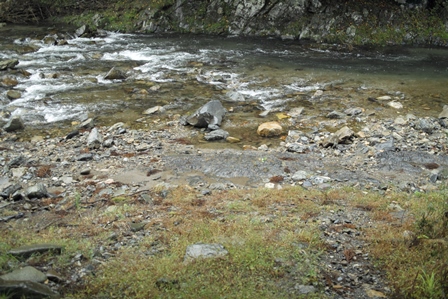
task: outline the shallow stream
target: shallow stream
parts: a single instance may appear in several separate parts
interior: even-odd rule
[[[157,128],[167,121],[190,113],[211,99],[220,99],[229,112],[222,127],[244,142],[256,145],[263,141],[257,139],[254,129],[259,123],[277,119],[293,108],[304,107],[300,118],[281,120],[287,128],[311,129],[319,126],[332,127],[341,124],[324,118],[332,110],[342,111],[358,106],[364,110],[364,114],[382,118],[390,118],[411,113],[417,116],[437,116],[448,101],[448,49],[411,48],[355,49],[350,50],[332,45],[323,46],[300,42],[265,38],[217,37],[190,35],[139,35],[108,32],[106,36],[93,38],[71,38],[66,45],[45,44],[44,39],[46,35],[57,33],[73,35],[72,29],[7,25],[0,29],[0,60],[19,58],[18,71],[0,72],[0,78],[13,77],[19,82],[14,86],[0,85],[0,108],[5,118],[10,114],[22,116],[28,128],[51,131],[54,127],[66,132],[85,117],[94,117],[99,125],[109,125],[121,121],[132,127]],[[126,73],[126,80],[105,80],[104,77],[113,66]],[[165,106],[166,113],[143,118],[142,112],[157,105]],[[402,104],[402,109],[391,108],[384,102],[375,99],[385,95]],[[12,101],[8,99],[7,92],[12,89],[20,91],[20,98]],[[272,112],[262,119],[259,114],[267,110]],[[363,122],[360,118],[353,117],[352,122]]]

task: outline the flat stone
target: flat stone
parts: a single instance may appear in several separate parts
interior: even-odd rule
[[[20,92],[16,90],[9,90],[6,95],[8,99],[12,101],[18,99],[22,96]]]
[[[237,143],[241,141],[239,138],[229,136],[229,137],[226,138],[226,141],[230,143]]]
[[[206,133],[203,138],[207,141],[213,141],[227,139],[225,138],[229,137],[229,133],[227,131],[220,129]]]
[[[17,269],[9,273],[0,276],[1,279],[9,281],[13,280],[20,281],[25,281],[42,282],[46,281],[47,277],[45,274],[35,268],[30,266],[26,266],[26,267],[19,269]]]
[[[13,298],[42,299],[47,298],[55,299],[60,298],[60,295],[51,290],[48,286],[38,283],[30,281],[12,281],[0,280],[0,294],[14,294]]]
[[[391,96],[379,96],[381,97],[377,97],[376,99],[382,101],[380,100],[384,101],[393,99],[392,98]]]
[[[224,247],[223,245],[219,244],[210,244],[196,243],[198,244],[189,245],[186,250],[186,255],[185,253],[184,261],[187,261],[199,258],[213,258],[222,257],[228,255],[229,253]]]
[[[403,104],[399,103],[401,102],[394,101],[392,101],[387,104],[387,105],[395,109],[401,109],[403,108]]]
[[[79,161],[88,161],[93,159],[93,154],[87,153],[86,154],[82,154],[77,157],[76,160]]]
[[[58,254],[62,253],[62,246],[54,244],[35,244],[33,245],[27,245],[12,249],[8,252],[10,254],[14,256],[23,258],[27,258],[36,253],[40,253],[51,252]]]
[[[156,106],[151,108],[150,108],[144,111],[143,114],[145,115],[149,115],[159,113],[164,113],[166,109],[161,106]]]
[[[48,195],[47,189],[46,188],[44,184],[40,183],[37,184],[28,188],[26,192],[26,196],[29,198],[42,198]]]
[[[307,294],[314,293],[316,292],[316,288],[314,286],[310,285],[296,285],[295,288],[298,292],[300,294]]]

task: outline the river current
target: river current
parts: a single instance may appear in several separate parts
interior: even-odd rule
[[[14,86],[0,86],[0,109],[14,115],[21,115],[26,124],[38,128],[55,127],[67,127],[87,117],[95,117],[100,124],[108,125],[121,121],[131,125],[141,118],[144,110],[159,105],[168,109],[164,115],[156,115],[144,124],[150,127],[162,118],[172,118],[190,113],[211,99],[221,99],[225,107],[231,111],[223,125],[238,134],[238,128],[278,118],[277,112],[289,112],[292,108],[303,107],[303,118],[321,120],[332,110],[343,111],[348,108],[358,107],[384,117],[393,117],[399,114],[411,113],[417,116],[436,116],[448,102],[448,49],[400,47],[348,51],[332,45],[325,47],[293,41],[264,38],[220,37],[189,35],[145,35],[108,32],[104,37],[68,39],[67,45],[54,45],[43,43],[44,36],[62,29],[8,25],[0,29],[0,60],[15,58],[19,60],[18,69],[24,70],[27,74],[0,72],[1,77],[13,76],[19,83]],[[107,80],[103,78],[113,66],[126,73],[126,80]],[[404,106],[400,109],[395,109],[373,99],[386,95]],[[7,92],[12,89],[20,91],[21,97],[12,101],[7,98]],[[259,114],[267,110],[273,112],[261,120]]]

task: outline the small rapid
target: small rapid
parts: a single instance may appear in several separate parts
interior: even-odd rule
[[[291,41],[234,37],[219,37],[184,35],[145,35],[108,32],[103,37],[87,38],[70,38],[64,45],[45,44],[45,28],[21,27],[16,31],[14,26],[9,26],[9,30],[2,29],[4,38],[0,40],[0,59],[19,59],[18,69],[23,71],[11,74],[4,72],[0,73],[3,78],[12,76],[18,81],[15,86],[0,86],[0,110],[21,116],[26,123],[43,126],[63,122],[78,121],[88,116],[108,115],[110,121],[131,121],[121,119],[127,110],[134,116],[155,105],[172,105],[174,113],[185,114],[213,98],[224,99],[228,106],[249,106],[253,109],[244,108],[238,117],[249,118],[265,110],[282,111],[301,106],[312,107],[315,114],[338,107],[359,106],[368,108],[367,97],[389,94],[406,103],[404,111],[422,115],[439,111],[444,104],[448,104],[448,51],[443,49],[399,48],[346,52],[334,46],[323,47]],[[125,72],[126,80],[109,80],[104,77],[113,66]],[[7,92],[12,89],[20,92],[20,98],[12,100],[8,99]],[[32,35],[36,30],[41,32],[38,38]]]

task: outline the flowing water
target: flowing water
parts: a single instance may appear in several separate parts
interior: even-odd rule
[[[15,77],[19,83],[14,86],[0,85],[0,109],[13,115],[21,115],[28,127],[40,129],[63,128],[70,130],[71,124],[87,117],[95,117],[100,125],[109,125],[121,121],[133,126],[157,127],[162,121],[190,113],[211,99],[220,99],[230,112],[222,126],[238,138],[249,139],[255,134],[252,129],[262,122],[275,119],[278,112],[287,112],[296,107],[304,107],[301,118],[285,123],[289,127],[329,125],[324,116],[333,110],[342,111],[348,108],[361,107],[369,114],[384,118],[411,113],[417,116],[436,116],[448,102],[448,50],[421,48],[387,48],[379,50],[339,50],[336,46],[324,47],[292,41],[235,37],[218,37],[187,35],[145,35],[110,33],[103,37],[69,39],[66,45],[44,44],[43,37],[55,31],[65,33],[64,28],[50,29],[44,27],[6,26],[0,29],[0,60],[19,58],[18,71],[0,72],[0,78]],[[158,105],[168,108],[165,114],[152,116],[142,121],[142,111]],[[104,76],[113,66],[126,73],[126,80],[105,80]],[[389,108],[386,103],[374,99],[385,94],[404,105],[402,109]],[[22,97],[11,102],[6,95],[12,89],[19,91]],[[260,118],[259,114],[266,110],[273,111],[265,118]]]

